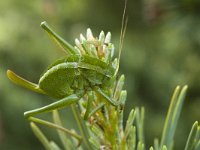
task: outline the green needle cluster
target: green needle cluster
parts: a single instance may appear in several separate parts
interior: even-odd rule
[[[127,95],[127,91],[123,89],[125,79],[124,75],[119,76],[118,74],[119,62],[120,58],[112,59],[114,55],[114,44],[111,43],[111,33],[109,32],[105,35],[103,31],[100,34],[98,38],[94,38],[92,31],[89,29],[87,30],[86,37],[80,34],[80,39],[76,39],[75,42],[76,46],[72,46],[51,29],[46,22],[42,22],[41,27],[46,30],[56,43],[70,56],[63,59],[61,59],[50,65],[45,74],[40,79],[39,84],[35,84],[20,77],[11,71],[7,72],[9,79],[18,84],[39,93],[54,96],[61,99],[51,104],[31,111],[25,112],[25,117],[30,121],[30,125],[33,131],[36,136],[47,150],[59,150],[63,149],[68,150],[82,149],[101,150],[143,150],[147,149],[152,150],[172,150],[176,141],[174,137],[184,100],[188,86],[179,87],[178,85],[173,93],[163,129],[161,139],[156,138],[150,148],[147,147],[145,143],[144,123],[145,119],[145,108],[134,107],[130,112],[127,120],[124,120],[124,112]],[[197,121],[195,122],[192,127],[185,145],[185,150],[200,150],[200,127]],[[64,127],[58,110],[67,106],[71,106],[79,130],[67,129]],[[62,145],[59,145],[55,142],[48,139],[40,129],[37,124],[40,124],[52,128],[56,130],[61,141]],[[46,121],[32,116],[38,114],[45,112],[52,112],[53,122]],[[71,80],[71,76],[65,78],[65,74],[70,72],[57,72],[60,70],[65,69],[72,70],[71,73],[76,80],[72,83]],[[60,88],[61,90],[57,93],[53,94],[47,90],[49,88],[55,89]],[[67,82],[66,86],[64,89],[62,82]],[[49,77],[51,74],[52,76],[48,82],[45,79]],[[59,77],[59,83],[55,82],[55,85],[52,82],[56,81]],[[122,35],[123,37],[126,31],[122,31]],[[120,57],[121,50],[120,48],[118,57]],[[123,43],[123,38],[121,42]]]

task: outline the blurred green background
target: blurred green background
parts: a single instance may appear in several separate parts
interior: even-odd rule
[[[164,120],[172,93],[176,85],[183,85],[188,84],[189,88],[188,92],[176,134],[175,149],[183,149],[188,134],[193,122],[196,120],[200,121],[200,60],[200,0],[128,0],[127,14],[129,18],[120,67],[120,73],[125,74],[126,78],[125,87],[128,92],[128,97],[126,106],[125,115],[127,116],[131,108],[138,106],[145,106],[146,110],[145,126],[146,142],[148,147],[153,144],[153,138],[156,137],[160,138]],[[14,85],[6,78],[6,70],[9,68],[29,80],[37,83],[41,73],[50,63],[64,54],[52,43],[47,35],[39,26],[41,21],[45,20],[59,33],[68,41],[73,44],[75,39],[81,33],[85,34],[86,30],[89,26],[97,37],[101,30],[112,32],[112,40],[118,50],[119,37],[121,25],[121,21],[124,4],[124,0],[103,0],[99,1],[89,0],[77,1],[79,0],[35,0],[33,1],[21,0],[16,1],[12,0],[1,1],[0,2],[0,150],[38,150],[43,148],[34,136],[29,127],[29,124],[23,116],[24,111],[43,106],[52,102],[52,98],[34,93],[20,87]],[[62,111],[67,128],[73,128],[74,124],[69,107]],[[47,129],[48,134],[50,139],[54,139],[54,133],[52,129]],[[45,114],[44,117],[50,117],[50,114]]]

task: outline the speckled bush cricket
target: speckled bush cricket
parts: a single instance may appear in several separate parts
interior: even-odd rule
[[[24,79],[8,69],[7,75],[10,80],[17,84],[36,92],[48,95],[59,100],[46,106],[40,108],[25,112],[23,115],[31,121],[41,123],[37,118],[33,118],[34,115],[52,111],[56,109],[64,108],[65,107],[78,102],[85,95],[91,95],[91,91],[97,93],[103,97],[105,101],[104,101],[96,108],[100,108],[107,102],[114,106],[119,106],[121,101],[117,101],[108,96],[108,92],[110,87],[116,79],[119,67],[119,63],[126,27],[127,21],[124,21],[124,14],[123,17],[121,33],[118,58],[113,59],[114,51],[114,45],[110,42],[111,38],[110,31],[105,35],[103,31],[100,33],[99,38],[94,38],[90,29],[87,29],[86,39],[81,33],[80,40],[77,39],[75,40],[76,46],[74,47],[67,42],[51,29],[46,22],[42,22],[41,26],[57,43],[57,44],[63,48],[68,55],[51,64],[42,75],[39,80],[38,84],[33,83]],[[89,101],[87,106],[85,114],[84,119],[88,119],[88,114],[91,108],[89,106]]]

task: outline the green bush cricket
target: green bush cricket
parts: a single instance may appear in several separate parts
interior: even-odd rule
[[[111,98],[108,91],[116,80],[118,71],[121,52],[127,23],[124,19],[125,11],[126,7],[125,7],[122,21],[122,25],[120,39],[118,58],[113,59],[114,51],[114,46],[111,42],[111,33],[109,32],[105,35],[103,31],[100,33],[99,38],[94,38],[91,30],[87,28],[86,39],[81,33],[80,40],[76,39],[75,42],[76,46],[74,47],[62,38],[55,32],[52,30],[46,22],[42,22],[41,26],[50,36],[67,54],[66,56],[58,60],[51,64],[41,76],[39,80],[38,84],[33,83],[19,76],[10,70],[7,71],[7,75],[10,80],[19,85],[38,93],[44,94],[53,97],[59,100],[43,107],[28,111],[25,112],[24,115],[30,121],[42,124],[56,128],[68,133],[78,139],[80,145],[81,138],[80,136],[55,124],[33,117],[35,115],[63,108],[70,105],[78,102],[84,95],[88,95],[88,100],[85,115],[84,113],[84,118],[86,121],[90,115],[91,117],[91,99],[92,95],[91,92],[94,92],[102,96],[105,100],[98,106],[92,111],[93,113],[103,107],[107,102],[113,106],[119,106],[121,102]]]
[[[17,75],[13,72],[9,70],[7,71],[7,75],[10,80],[17,84],[36,92],[48,95],[55,98],[59,100],[46,106],[40,108],[25,112],[23,115],[31,121],[35,122],[39,122],[37,119],[32,117],[37,114],[48,112],[68,106],[77,102],[85,95],[92,91],[97,93],[103,97],[109,103],[114,106],[119,106],[121,102],[110,98],[106,91],[108,91],[110,87],[113,83],[115,81],[119,66],[119,59],[113,59],[114,47],[112,43],[110,43],[111,37],[110,31],[105,35],[103,31],[100,33],[99,38],[94,38],[90,29],[87,30],[86,39],[81,33],[80,38],[80,42],[77,38],[75,41],[76,45],[75,48],[63,39],[50,28],[46,22],[42,22],[41,27],[64,49],[67,54],[64,58],[59,59],[49,66],[39,80],[39,84],[32,83]],[[91,107],[87,107],[86,112],[84,118],[88,120],[88,113]],[[121,36],[124,36],[125,32],[125,29],[122,29]],[[102,106],[107,102],[103,102],[99,108],[104,107]],[[119,52],[119,58],[120,56],[121,50],[121,46]],[[120,40],[122,43],[123,41],[121,38]]]

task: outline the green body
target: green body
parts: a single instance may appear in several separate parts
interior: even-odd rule
[[[38,85],[40,89],[44,91],[47,95],[57,98],[63,98],[72,94],[76,94],[79,96],[83,96],[84,93],[89,90],[93,90],[96,87],[100,87],[105,88],[109,87],[109,85],[114,74],[114,69],[111,65],[104,62],[96,58],[90,57],[92,56],[87,56],[71,55],[58,60],[49,66],[42,76],[41,77]]]

